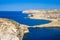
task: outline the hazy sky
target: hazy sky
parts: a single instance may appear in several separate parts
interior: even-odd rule
[[[0,11],[13,11],[11,10],[16,11],[28,9],[60,9],[60,0],[0,0]]]

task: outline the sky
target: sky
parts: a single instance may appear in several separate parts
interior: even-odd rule
[[[38,9],[36,10],[45,9],[60,9],[60,0],[0,0],[0,11],[20,11],[24,10],[35,9],[35,10]]]

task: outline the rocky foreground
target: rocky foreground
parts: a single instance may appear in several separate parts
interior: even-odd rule
[[[56,10],[24,10],[23,13],[28,14],[28,18],[33,19],[39,19],[48,20],[53,21],[47,24],[40,25],[32,26],[35,27],[60,27],[60,10],[54,9]]]
[[[0,40],[22,40],[24,35],[24,33],[25,33],[29,32],[27,27],[24,25],[18,23],[12,20],[7,19],[3,18],[0,18]]]

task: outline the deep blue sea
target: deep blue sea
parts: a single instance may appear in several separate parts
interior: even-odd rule
[[[29,30],[30,32],[26,34],[25,35],[23,40],[60,40],[60,29],[48,28],[29,28]],[[22,11],[0,11],[0,18],[6,18],[14,20],[20,23],[20,24],[24,24],[30,26],[39,25],[44,24],[52,22],[48,20],[39,20],[35,19],[37,20],[33,19],[29,19],[28,16],[28,14],[23,14]]]

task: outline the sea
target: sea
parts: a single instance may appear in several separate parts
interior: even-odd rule
[[[60,29],[58,28],[27,28],[29,29],[29,33],[24,34],[23,40],[60,40]],[[33,26],[37,25],[46,24],[51,22],[53,21],[45,20],[39,19],[41,20],[36,19],[32,19],[28,18],[28,14],[21,13],[23,12],[21,11],[0,11],[0,18],[7,18],[15,21],[21,24],[28,25],[29,26]]]

